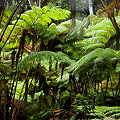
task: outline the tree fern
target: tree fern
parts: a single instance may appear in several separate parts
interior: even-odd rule
[[[104,18],[101,22],[98,22],[98,23],[94,25],[94,24],[89,26],[87,30],[86,28],[85,35],[83,36],[88,37],[84,39],[83,42],[79,43],[84,45],[85,48],[85,45],[87,50],[87,46],[90,44],[94,44],[91,46],[92,48],[95,44],[96,42],[96,44],[100,43],[105,44],[109,41],[110,38],[116,34],[116,31],[113,25],[109,19],[108,18]],[[115,16],[118,25],[120,25],[120,18],[118,15],[116,18]],[[84,44],[85,42],[86,44],[86,45]],[[90,46],[89,48],[90,50]],[[96,46],[95,47],[96,49]]]
[[[71,72],[73,71],[74,72],[78,71],[83,65],[84,65],[88,62],[91,61],[89,60],[95,57],[98,57],[103,50],[102,48],[98,48],[96,49],[84,56],[78,61],[72,65],[68,68],[70,73]]]
[[[36,24],[37,22],[43,25],[47,25],[49,22],[49,25],[52,21],[53,20],[65,20],[70,14],[70,12],[69,11],[58,8],[53,7],[51,10],[48,6],[46,6],[42,8],[37,7],[33,7],[33,10],[29,10],[22,14],[21,16],[21,20],[18,21],[17,25],[22,26],[21,21],[23,20],[26,24],[25,28],[26,27],[30,25],[33,26],[35,22]],[[11,22],[14,24],[15,22],[16,21]]]
[[[94,116],[94,119],[99,118],[103,118],[107,117],[119,119],[120,117],[120,107],[118,106],[109,107],[107,106],[96,106],[93,114],[91,111],[90,115],[93,119]]]
[[[108,48],[107,48],[99,54],[101,55],[97,57],[99,58],[96,58],[96,61],[101,61],[105,59],[110,59],[116,57],[116,51],[112,49]]]
[[[45,60],[46,59],[50,60],[49,59],[50,55],[51,56],[54,62],[58,62],[58,61],[63,63],[67,63],[69,66],[72,62],[73,64],[73,60],[72,60],[65,54],[61,52],[56,53],[51,51],[42,51],[40,52],[34,53],[36,52],[34,52],[29,55],[22,60],[18,66],[18,69],[21,70],[29,69],[33,63],[34,66],[35,62],[40,62]]]

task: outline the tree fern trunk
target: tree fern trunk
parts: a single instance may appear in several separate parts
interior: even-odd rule
[[[52,57],[50,55],[49,60],[49,72],[51,72],[52,68]]]
[[[107,78],[106,89],[104,99],[104,105],[106,105],[106,96],[108,87],[109,77]]]
[[[120,73],[118,73],[118,80],[119,78],[118,84],[116,90],[115,101],[115,105],[117,105],[117,101],[118,93],[118,88],[120,84]]]

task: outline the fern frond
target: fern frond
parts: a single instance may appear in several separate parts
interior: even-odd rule
[[[65,37],[64,40],[64,42],[75,42],[81,39],[83,39],[84,31],[85,27],[88,25],[88,21],[86,17],[82,22],[77,20],[77,22],[76,26],[72,29],[71,30]]]
[[[96,48],[96,49],[82,57],[80,60],[73,64],[69,67],[68,66],[68,71],[71,72],[75,73],[81,70],[82,67],[86,64],[92,61],[89,61],[94,58],[97,58],[92,62],[96,63],[100,63],[98,62],[106,60],[113,62],[114,61],[116,61],[117,57],[116,58],[117,54],[117,51],[109,48],[104,49],[100,48]]]
[[[101,55],[97,57],[99,58],[96,58],[95,62],[96,60],[96,62],[101,61],[105,59],[110,59],[116,56],[116,51],[110,48],[107,48],[99,54]]]
[[[42,9],[43,13],[46,13],[51,10],[50,9],[48,6],[44,6]]]
[[[103,36],[107,38],[108,39],[113,35],[115,34],[113,32],[111,35],[111,32],[106,30],[94,30],[96,31],[89,32],[85,34],[86,37],[90,37],[95,35],[96,36]]]
[[[59,61],[60,62],[69,64],[73,63],[73,60],[72,60],[65,54],[61,52],[56,53],[51,51],[42,51],[40,52],[36,52],[38,53],[34,52],[32,53],[26,57],[20,62],[18,66],[18,70],[23,70],[27,69],[25,70],[29,69],[33,64],[34,66],[36,62],[40,62],[45,60],[46,59],[50,60],[49,59],[50,55],[55,63],[55,61],[58,62]]]
[[[109,117],[118,118],[116,119],[120,118],[120,113],[117,113],[112,115]],[[119,112],[120,112],[120,111],[119,110]]]
[[[40,7],[34,6],[33,5],[33,10],[38,14],[38,18],[39,17],[42,15],[43,11]]]
[[[107,18],[106,18],[99,23],[93,26],[90,26],[86,31],[86,32],[85,36],[88,37],[95,35],[98,36],[104,36],[108,38],[108,39],[116,33],[115,29],[113,25],[109,19]]]
[[[105,44],[99,43],[95,43],[97,44],[91,44],[87,46],[83,47],[81,47],[85,50],[92,50],[97,48],[101,48],[105,47]]]
[[[70,14],[70,12],[66,10],[58,8],[55,8],[55,7],[51,9],[47,6],[42,7],[44,8],[35,7],[34,5],[33,10],[29,10],[22,14],[21,15],[20,19],[24,21],[26,25],[23,26],[24,27],[29,26],[27,25],[32,25],[36,23],[39,23],[43,25],[47,25],[47,24],[52,22],[52,20],[65,20]],[[21,26],[24,25],[23,24],[19,22],[16,24]],[[15,21],[13,21],[12,24],[15,24]]]
[[[29,28],[31,26],[29,24],[25,24],[27,23],[23,20],[18,20],[17,25],[22,27],[25,28]],[[11,22],[13,23],[11,24],[15,24],[16,20],[15,20]]]
[[[99,56],[100,54],[104,49],[100,48],[98,48],[96,49],[84,56],[78,61],[69,67],[68,66],[68,71],[71,72],[76,72],[77,71],[84,65],[88,62],[90,61],[90,59],[94,58]]]
[[[107,43],[108,41],[108,39],[103,36],[95,36],[88,38],[84,39],[82,43],[89,43],[87,44],[91,43],[95,43],[99,41],[101,43]]]
[[[110,110],[106,112],[106,115],[111,117],[115,117],[117,113],[118,114],[119,113],[118,117],[119,116],[120,118],[120,108],[118,109],[119,108],[113,109],[111,108]]]
[[[94,112],[95,112],[94,114],[91,110],[90,116],[95,119],[97,119],[99,117],[105,118],[106,117],[110,117],[107,119],[112,118],[110,119],[114,118],[119,119],[120,117],[120,107],[118,106],[109,107],[107,106],[95,106],[95,108]]]

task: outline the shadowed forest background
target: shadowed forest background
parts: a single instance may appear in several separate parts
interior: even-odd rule
[[[120,44],[120,0],[0,0],[0,120],[77,120],[120,120]]]

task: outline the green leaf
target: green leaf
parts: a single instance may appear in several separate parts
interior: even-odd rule
[[[93,58],[96,57],[98,57],[100,54],[104,49],[100,48],[98,48],[94,50],[81,58],[80,60],[73,64],[69,67],[68,66],[68,71],[71,72],[73,71],[74,72],[78,71],[79,69]]]

